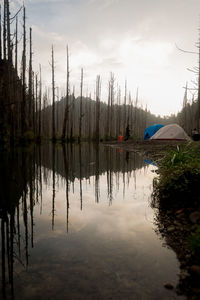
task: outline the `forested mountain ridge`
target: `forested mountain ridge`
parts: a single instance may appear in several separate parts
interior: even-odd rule
[[[131,137],[137,139],[142,139],[144,134],[144,128],[153,124],[160,123],[165,125],[176,121],[176,116],[172,115],[169,117],[162,117],[151,114],[150,111],[145,110],[141,107],[132,105],[134,104],[115,104],[109,105],[104,102],[100,102],[100,109],[98,121],[99,123],[100,139],[104,140],[115,139],[121,134],[125,135],[126,126],[129,125]],[[91,99],[90,97],[82,97],[82,138],[88,140],[95,140],[96,134],[96,101]],[[79,131],[80,107],[80,97],[75,98],[72,94],[69,98],[69,116],[67,124],[67,133],[66,135],[68,139],[78,139]],[[61,137],[62,131],[62,126],[64,118],[64,109],[66,105],[66,97],[65,97],[55,103],[55,113],[56,133],[57,137]],[[42,135],[51,138],[52,114],[52,105],[49,105],[42,110]]]

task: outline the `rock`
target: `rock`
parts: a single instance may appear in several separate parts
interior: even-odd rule
[[[176,227],[175,229],[175,226],[171,225],[167,228],[167,232],[171,232],[175,231]]]
[[[185,218],[185,214],[183,213],[181,213],[177,215],[177,218],[180,219],[184,219]]]
[[[199,220],[200,222],[200,212],[198,211],[194,211],[196,212],[192,212],[189,216],[190,221],[194,224],[196,224]]]
[[[188,274],[187,270],[183,269],[185,270],[181,270],[181,272],[179,276],[181,280],[185,279],[188,275]]]
[[[195,274],[196,275],[200,276],[200,265],[192,265],[189,270],[190,270],[190,272]]]
[[[182,226],[182,224],[176,220],[174,221],[174,225],[178,226]]]
[[[165,288],[171,290],[174,288],[172,284],[168,283],[164,285]]]

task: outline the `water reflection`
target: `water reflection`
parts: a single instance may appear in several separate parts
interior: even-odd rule
[[[169,210],[167,211],[161,207],[157,206],[155,200],[152,204],[156,210],[155,219],[156,227],[156,231],[159,236],[164,240],[164,246],[171,248],[175,252],[180,263],[179,280],[177,286],[175,286],[176,293],[183,296],[184,295],[189,299],[200,299],[199,278],[199,273],[200,253],[196,252],[195,249],[192,249],[190,240],[191,236],[191,232],[195,232],[198,226],[193,224],[189,216],[194,209],[194,206],[187,210],[183,208],[179,210]]]
[[[147,205],[148,198],[151,193],[151,182],[154,175],[144,163],[143,158],[133,153],[120,152],[116,149],[91,144],[75,145],[47,145],[24,150],[16,149],[12,152],[1,153],[0,172],[0,186],[1,200],[0,207],[1,229],[1,262],[2,270],[1,274],[3,299],[43,299],[111,299],[176,299],[174,295],[164,289],[163,284],[169,280],[176,281],[177,262],[173,253],[161,247],[160,243],[152,229],[153,213]]]
[[[30,153],[23,151],[16,150],[16,151],[5,152],[1,153],[0,170],[0,207],[1,229],[1,245],[2,287],[2,291],[3,299],[6,299],[6,285],[10,284],[9,296],[13,298],[14,296],[14,286],[13,282],[14,274],[14,260],[17,259],[24,267],[28,267],[29,259],[28,249],[29,247],[29,237],[30,235],[31,245],[33,248],[33,209],[35,204],[34,200],[35,184],[34,176],[35,174],[34,151]],[[19,206],[21,205],[23,209],[23,221],[24,225],[23,232],[21,231],[20,222],[20,211]],[[29,235],[28,228],[28,210],[27,203],[29,197],[29,205],[31,230]],[[21,247],[21,240],[23,236],[24,244],[23,250]]]

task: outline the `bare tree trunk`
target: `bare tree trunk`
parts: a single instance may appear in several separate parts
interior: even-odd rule
[[[59,131],[59,120],[60,122],[59,117],[59,96],[60,98],[59,91],[59,87],[57,87],[57,97],[58,101],[56,103],[56,131],[58,135]]]
[[[128,111],[127,124],[128,125],[129,125],[131,117],[131,93],[129,93],[129,98]]]
[[[31,129],[32,125],[32,100],[33,96],[32,91],[32,28],[30,28],[30,51],[29,56],[30,54],[29,61],[29,126]]]
[[[96,142],[99,142],[99,138],[100,136],[99,132],[100,116],[100,77],[98,74],[96,81]]]
[[[23,48],[22,65],[22,98],[21,115],[21,131],[23,137],[25,132],[26,118],[26,25],[25,21],[26,19],[26,15],[25,6],[23,9]]]
[[[135,104],[134,119],[134,129],[136,137],[138,134],[137,122],[138,120],[137,114],[138,106],[137,108],[138,104],[138,97],[139,91],[137,87],[136,97]]]
[[[0,61],[2,58],[2,24],[1,9],[1,4],[0,6]]]
[[[89,135],[89,141],[91,141],[91,95],[90,93],[89,100],[90,98],[89,102],[89,106],[88,119],[88,128],[89,132],[88,137]]]
[[[134,134],[133,130],[134,128],[134,124],[133,109],[133,102],[131,98],[131,104],[130,119],[130,127],[132,131],[133,135]]]
[[[38,78],[36,74],[35,81],[35,117],[36,115],[35,120],[35,135],[38,135]]]
[[[7,37],[6,39],[7,33],[6,27],[7,19],[7,0],[4,0],[4,12],[3,27],[3,57],[5,61],[6,59],[7,54],[6,47],[6,43]]]
[[[33,128],[34,136],[36,136],[36,116],[35,105],[36,107],[35,102],[35,96],[34,83],[35,85],[34,78],[34,73],[32,70],[32,120]]]
[[[75,113],[74,115],[75,111],[74,113],[75,107],[75,88],[73,88],[72,101],[71,117],[71,119],[70,126],[71,124],[70,133],[70,141],[74,140],[73,139],[74,133],[74,121]]]
[[[197,114],[197,125],[196,127],[198,131],[200,127],[200,37],[199,35],[198,48],[198,92],[197,101],[198,105]]]
[[[106,124],[107,122],[106,126],[106,130],[105,134],[106,140],[109,139],[110,135],[110,82],[109,80],[108,87],[108,97],[107,112],[107,119]]]
[[[39,123],[38,126],[38,132],[39,142],[41,138],[41,117],[42,103],[41,105],[42,97],[42,80],[41,69],[41,65],[39,65],[40,74],[40,78],[39,93],[39,108],[38,123]]]
[[[114,99],[114,75],[115,74],[111,73],[110,84],[110,137],[113,137],[113,125],[114,113],[113,109]]]
[[[16,16],[16,23],[15,38],[15,68],[17,74],[18,66],[18,16]]]
[[[79,123],[79,136],[78,141],[80,144],[82,137],[82,116],[83,118],[82,110],[82,106],[83,90],[83,69],[81,69],[81,76],[80,91],[80,108]]]
[[[52,138],[54,143],[56,139],[55,130],[55,81],[54,76],[55,78],[54,73],[54,53],[53,44],[52,47]]]
[[[7,6],[6,4],[7,14],[6,12],[7,16],[6,20],[7,22],[7,48],[8,56],[8,60],[11,64],[12,60],[12,50],[10,36],[11,38],[10,31],[10,15],[9,4],[9,0],[7,0]]]
[[[44,95],[43,98],[43,110],[42,125],[42,132],[44,136],[47,136],[47,132],[46,119],[46,114],[44,113],[47,106],[47,90],[46,90]]]
[[[124,127],[123,126],[124,136],[125,134],[127,123],[126,108],[127,93],[127,81],[125,81],[125,87],[124,102],[124,119],[123,117]]]
[[[117,135],[121,135],[121,91],[119,86],[118,93],[118,110],[117,115],[118,113],[117,124]]]
[[[64,117],[63,127],[62,134],[62,139],[64,142],[66,135],[66,131],[68,119],[69,105],[69,60],[68,45],[67,48],[67,72],[66,89],[66,103]]]
[[[187,82],[186,84],[185,91],[184,95],[183,104],[182,110],[184,114],[183,123],[184,124],[181,124],[185,131],[188,133],[187,118],[187,100],[188,102],[187,97]]]

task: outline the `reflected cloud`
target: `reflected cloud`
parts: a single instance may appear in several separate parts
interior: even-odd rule
[[[58,299],[62,299],[65,294],[72,298],[85,296],[89,290],[93,298],[102,297],[101,290],[104,297],[119,295],[126,298],[130,295],[139,296],[144,289],[144,295],[168,295],[163,286],[163,281],[171,279],[172,274],[176,273],[177,265],[175,257],[172,253],[162,248],[161,244],[152,230],[153,212],[147,205],[151,190],[151,183],[154,175],[151,171],[155,166],[146,167],[142,157],[132,153],[123,152],[107,147],[83,143],[82,146],[67,144],[63,146],[47,144],[23,152],[19,151],[12,157],[13,153],[6,153],[0,165],[2,174],[8,173],[16,180],[18,192],[14,193],[8,188],[12,180],[0,189],[4,191],[3,200],[10,192],[8,206],[2,204],[0,217],[1,221],[2,283],[2,295],[17,299],[23,294],[25,299],[37,297],[42,293],[44,297],[51,299],[52,295],[56,294]],[[168,270],[164,275],[161,271],[162,267]],[[113,286],[120,288],[113,293]],[[154,261],[153,272],[151,262]],[[15,165],[9,164],[15,160]],[[157,282],[156,287],[151,283]],[[151,273],[156,274],[153,279]],[[94,289],[90,287],[92,281]],[[175,275],[172,282],[176,281]],[[5,284],[9,279],[9,285]]]

